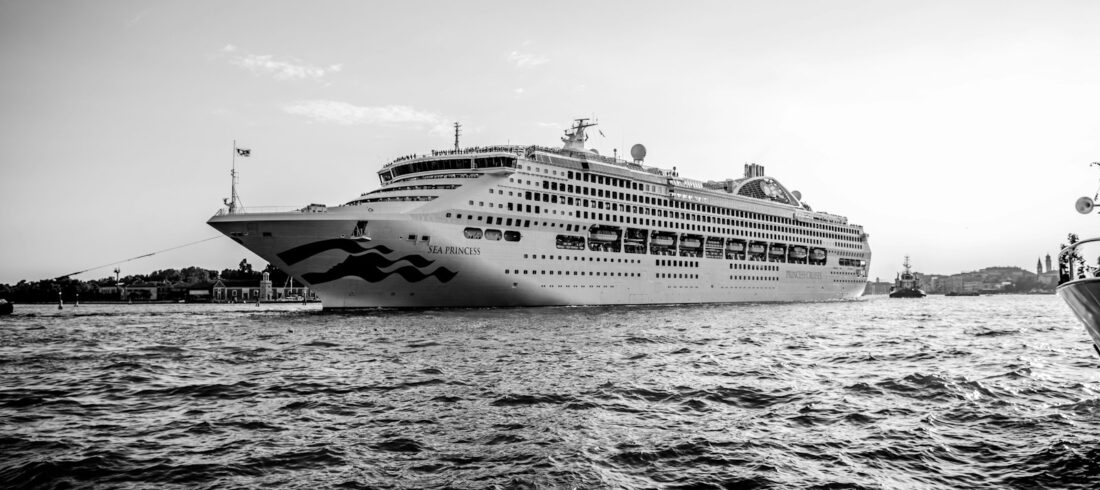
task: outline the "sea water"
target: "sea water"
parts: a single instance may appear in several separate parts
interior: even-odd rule
[[[1100,487],[1100,362],[1080,324],[1056,296],[1003,296],[908,299],[882,298],[816,303],[490,309],[322,313],[318,305],[146,305],[16,306],[16,315],[0,318],[0,487],[86,487],[615,488],[1001,488],[1009,487],[1092,488]]]

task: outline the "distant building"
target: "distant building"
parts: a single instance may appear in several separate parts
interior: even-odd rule
[[[273,287],[269,273],[264,272],[261,280],[257,282],[248,280],[229,280],[217,279],[211,286],[210,300],[214,302],[261,302],[284,301],[317,301],[317,295],[307,287],[290,285],[282,287]]]
[[[871,295],[883,295],[889,293],[893,283],[881,281],[876,277],[874,282],[867,282],[867,284],[863,294],[864,296]]]
[[[141,281],[126,285],[120,286],[120,299],[126,301],[157,301],[159,296],[159,287],[157,284]]]

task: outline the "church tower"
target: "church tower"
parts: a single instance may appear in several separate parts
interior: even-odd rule
[[[1048,253],[1045,258],[1045,262],[1046,270],[1047,273],[1051,272],[1052,269],[1051,264],[1051,257],[1049,253]]]
[[[1043,268],[1042,261],[1041,259],[1037,259],[1037,265],[1036,274],[1040,276],[1043,272]]]

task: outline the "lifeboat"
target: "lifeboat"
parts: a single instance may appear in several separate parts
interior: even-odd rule
[[[797,259],[803,259],[807,258],[808,254],[808,248],[801,246],[795,246],[790,248],[790,257]]]
[[[786,254],[786,249],[785,245],[781,244],[774,244],[770,249],[769,254],[775,256],[781,256]]]
[[[749,246],[749,252],[753,254],[764,254],[766,250],[765,244],[754,243]]]
[[[596,229],[591,232],[589,239],[593,241],[608,242],[618,241],[620,235],[618,230],[602,229]]]
[[[733,240],[727,242],[726,246],[726,250],[732,252],[743,252],[745,249],[745,243],[741,241]]]
[[[826,251],[824,249],[816,248],[812,250],[811,255],[812,259],[821,261],[826,259],[827,255]]]
[[[690,237],[684,236],[681,241],[681,248],[687,248],[696,249],[700,247],[702,243],[701,239],[697,237]]]
[[[721,248],[723,244],[723,240],[718,237],[708,237],[706,240],[706,244],[707,248]]]
[[[673,238],[666,236],[657,236],[652,239],[652,245],[665,246],[671,246],[675,244],[675,240]]]

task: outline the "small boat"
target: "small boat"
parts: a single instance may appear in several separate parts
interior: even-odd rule
[[[739,240],[728,240],[726,246],[726,250],[730,252],[743,252],[746,246],[744,242]]]
[[[1076,235],[1070,235],[1070,245],[1061,250],[1058,256],[1059,276],[1059,284],[1056,289],[1057,295],[1063,299],[1081,322],[1092,339],[1094,350],[1100,355],[1100,270],[1089,265],[1088,261],[1077,249],[1083,245],[1100,243],[1100,237],[1077,240]],[[1096,197],[1090,199],[1086,196],[1076,200],[1076,210],[1082,214],[1091,214],[1096,208],[1095,203]],[[1100,162],[1093,162],[1092,165],[1100,165]]]
[[[14,309],[14,305],[6,300],[0,298],[0,315],[9,315],[13,313]]]
[[[826,250],[818,248],[812,249],[811,255],[812,259],[818,261],[823,261],[827,258],[827,254]]]
[[[618,229],[606,228],[596,228],[590,231],[589,241],[608,242],[613,242],[619,240],[620,233]]]
[[[803,259],[807,258],[808,254],[808,248],[801,246],[793,246],[790,250],[790,254],[791,258],[798,259]]]
[[[900,273],[896,279],[894,286],[889,294],[889,298],[922,298],[927,295],[920,287],[920,281],[912,274],[909,259],[907,255],[904,262],[904,272]]]
[[[945,296],[949,297],[964,296],[970,297],[975,296],[980,296],[980,293],[972,291],[968,292],[951,291],[946,293]]]
[[[766,250],[766,245],[759,243],[754,243],[749,246],[749,252],[752,254],[763,255]]]
[[[651,242],[653,245],[665,247],[670,247],[675,245],[675,240],[673,237],[661,234],[653,237]]]
[[[681,248],[698,249],[701,245],[701,241],[697,238],[684,237],[681,242]]]

